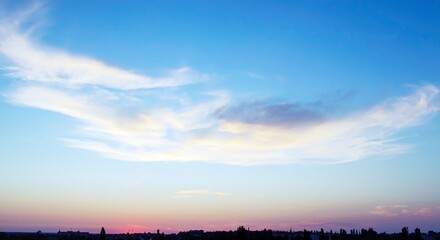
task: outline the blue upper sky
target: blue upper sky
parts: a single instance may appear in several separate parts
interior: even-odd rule
[[[404,226],[420,227],[422,231],[437,230],[440,217],[439,167],[440,121],[439,117],[440,61],[440,3],[433,1],[419,3],[407,1],[339,1],[258,1],[129,1],[5,1],[0,4],[0,134],[0,231],[51,231],[74,228],[97,232],[103,224],[111,232],[164,230],[169,232],[192,229],[235,229],[239,224],[255,229],[328,229],[372,227],[380,231],[397,232]]]

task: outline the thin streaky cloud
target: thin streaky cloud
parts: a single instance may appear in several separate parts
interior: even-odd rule
[[[174,196],[171,197],[175,199],[189,198],[193,198],[199,196],[209,196],[224,197],[232,195],[229,193],[220,191],[212,192],[206,189],[193,189],[189,190],[183,190],[176,192]]]
[[[109,107],[105,104],[107,100],[94,93],[90,95],[64,90],[39,87],[23,87],[9,93],[6,98],[12,103],[57,112],[80,120],[83,126],[80,131],[82,137],[65,139],[68,145],[97,152],[111,158],[134,161],[203,161],[243,165],[299,163],[334,163],[360,160],[373,155],[392,155],[407,151],[410,146],[400,144],[395,141],[395,135],[404,129],[421,124],[438,111],[436,100],[438,96],[438,89],[433,86],[423,86],[408,96],[388,100],[362,112],[358,112],[339,119],[332,119],[298,128],[287,128],[281,124],[261,124],[216,118],[215,112],[231,101],[221,97],[205,103],[182,109],[155,109],[148,112],[139,112],[129,115],[119,114],[123,111],[116,106]],[[100,99],[101,103],[95,99]]]
[[[232,194],[225,192],[215,192],[215,195],[220,196],[229,196]]]
[[[409,150],[412,146],[399,143],[396,136],[404,130],[424,123],[439,110],[438,98],[439,89],[433,85],[419,86],[406,96],[388,99],[369,108],[332,118],[306,104],[266,102],[237,102],[230,91],[214,89],[196,96],[187,96],[187,102],[173,101],[168,106],[160,97],[162,89],[155,89],[157,94],[149,96],[161,104],[153,104],[144,98],[132,94],[130,89],[175,86],[197,81],[200,77],[189,68],[176,69],[167,77],[153,78],[110,66],[91,58],[78,56],[33,43],[28,34],[23,34],[19,24],[24,21],[21,17],[14,20],[18,24],[10,25],[3,18],[0,23],[0,54],[14,65],[4,71],[22,81],[4,95],[10,103],[54,112],[68,116],[79,122],[73,135],[61,138],[63,142],[72,147],[92,151],[113,159],[144,162],[175,161],[183,162],[196,161],[240,165],[311,163],[331,164],[361,160],[373,156],[384,156],[400,154]],[[23,15],[31,15],[37,9]],[[200,99],[193,102],[192,97]]]
[[[210,194],[210,191],[206,189],[192,189],[190,190],[183,190],[176,192],[174,196],[172,196],[173,199],[177,199],[192,198],[197,196],[201,196]]]
[[[40,9],[40,5],[31,5],[33,6],[18,13],[10,19],[0,19],[0,53],[8,62],[7,70],[9,76],[23,80],[59,84],[69,87],[81,85],[90,85],[99,86],[122,90],[179,86],[209,79],[209,75],[198,73],[188,67],[184,67],[169,71],[168,74],[162,77],[152,77],[139,74],[109,65],[101,61],[89,57],[76,55],[60,50],[41,45],[33,42],[28,29],[22,29],[23,23]]]
[[[195,196],[193,195],[177,195],[170,197],[173,199],[183,199],[192,198]]]
[[[184,190],[176,192],[176,194],[183,195],[197,195],[208,194],[209,192],[209,190],[203,189],[197,189],[193,190]]]
[[[440,206],[436,205],[414,204],[410,205],[400,204],[396,204],[392,205],[380,205],[376,206],[368,212],[372,215],[384,217],[388,217],[409,216],[436,216],[440,215]]]

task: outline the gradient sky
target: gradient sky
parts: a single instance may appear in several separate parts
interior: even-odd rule
[[[229,230],[241,225],[255,229],[269,228],[283,230],[358,228],[372,227],[378,231],[397,232],[403,227],[440,231],[440,92],[440,3],[436,1],[175,1],[7,1],[0,2],[0,231],[41,231],[76,230],[98,232],[103,225],[108,232],[154,232],[157,228],[167,233],[190,229]]]

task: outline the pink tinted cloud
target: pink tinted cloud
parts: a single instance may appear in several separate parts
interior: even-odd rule
[[[429,216],[440,215],[440,207],[439,205],[417,206],[411,206],[403,204],[396,204],[392,205],[382,205],[376,206],[368,212],[371,214],[376,216],[389,217],[400,216],[404,215],[409,216]]]

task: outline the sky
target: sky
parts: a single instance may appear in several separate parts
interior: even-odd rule
[[[168,233],[197,229],[212,230],[232,230],[242,225],[253,230],[268,228],[278,230],[373,228],[380,232],[398,232],[403,228],[440,231],[440,148],[440,3],[436,1],[206,1],[60,1],[6,1],[0,3],[0,231],[37,231],[50,232],[73,230],[98,232],[102,226],[111,233],[162,231]]]

